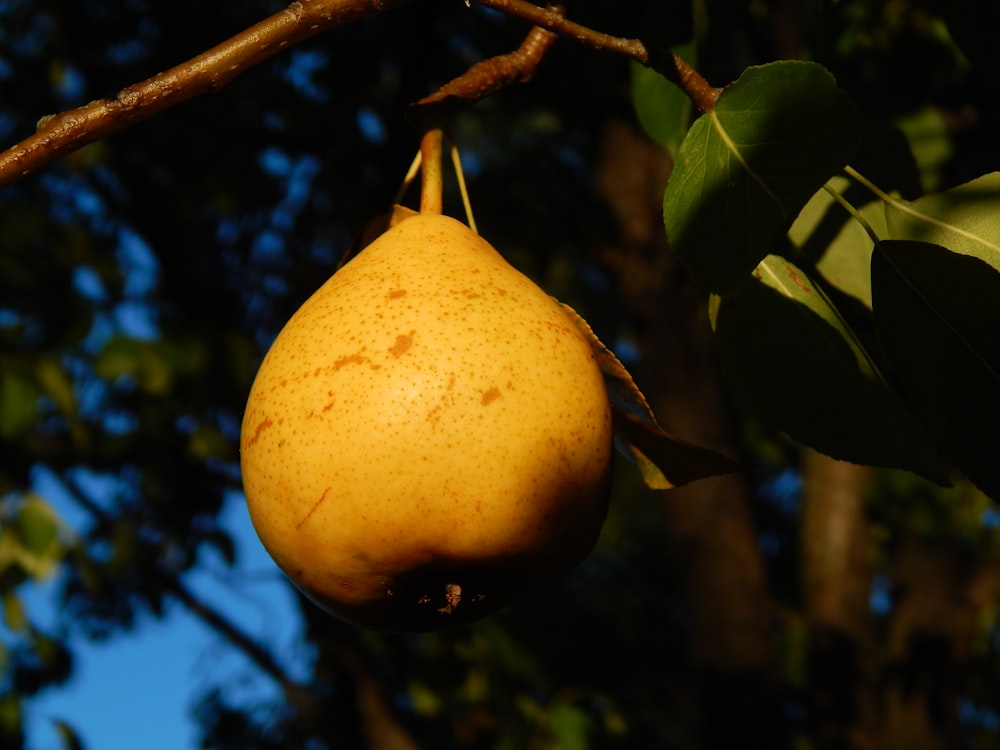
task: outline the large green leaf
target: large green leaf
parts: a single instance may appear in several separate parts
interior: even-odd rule
[[[1000,173],[994,172],[944,192],[927,195],[913,202],[894,200],[888,203],[886,209],[889,238],[896,240],[914,240],[941,245],[954,252],[978,258],[1000,271]]]
[[[749,69],[720,96],[715,109],[696,120],[682,144],[664,198],[665,227],[676,254],[708,290],[722,294],[731,292],[748,279],[756,266],[768,253],[777,234],[785,229],[813,194],[850,159],[859,139],[860,121],[853,105],[824,68],[809,62],[783,61]]]
[[[929,242],[887,240],[879,243],[872,259],[872,283],[876,330],[914,408],[960,468],[983,492],[1000,501],[1000,273],[979,258],[955,253]]]
[[[788,434],[793,439],[836,458],[856,463],[904,468],[943,484],[948,482],[947,468],[926,434],[887,385],[833,307],[804,271],[782,258],[771,255],[760,263],[753,280],[731,296],[713,298],[712,315],[719,355],[729,387],[742,406],[764,424]]]

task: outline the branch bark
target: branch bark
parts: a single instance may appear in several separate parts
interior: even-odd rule
[[[802,453],[803,490],[801,532],[802,593],[805,613],[810,626],[810,698],[813,717],[814,742],[821,750],[861,750],[876,746],[876,703],[873,687],[878,667],[875,663],[874,627],[869,604],[872,576],[872,545],[864,503],[864,495],[873,473],[871,468],[836,460],[805,448]]]
[[[54,161],[84,146],[201,94],[217,91],[254,66],[287,48],[329,29],[403,5],[411,0],[297,0],[284,9],[198,56],[146,80],[123,89],[114,96],[94,101],[82,107],[41,118],[34,134],[0,154],[0,187],[16,182]]]
[[[476,0],[482,5],[511,16],[516,17],[595,49],[610,52],[633,59],[659,72],[681,88],[701,113],[713,110],[722,89],[713,87],[692,67],[682,58],[668,50],[648,47],[640,40],[612,36],[586,27],[565,18],[562,13],[551,8],[542,8],[524,0]]]
[[[705,479],[655,496],[664,514],[666,556],[674,570],[685,607],[689,667],[696,691],[698,747],[770,746],[768,735],[775,711],[765,677],[770,657],[772,605],[749,505],[749,486],[741,474]],[[669,251],[662,221],[662,196],[670,166],[668,154],[622,121],[608,122],[596,173],[599,188],[620,225],[619,241],[605,249],[604,260],[617,281],[620,301],[633,323],[642,355],[641,364],[633,369],[662,425],[677,436],[734,455],[732,439],[706,317],[704,293],[691,281]]]
[[[447,83],[432,94],[416,102],[413,107],[419,116],[455,100],[465,103],[475,102],[513,83],[522,83],[530,81],[557,35],[548,30],[535,25],[529,32],[520,46],[512,52],[486,59],[475,64],[460,76]],[[565,9],[560,5],[549,5],[546,11],[562,16]]]

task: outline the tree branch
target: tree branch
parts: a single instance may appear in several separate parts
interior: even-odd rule
[[[305,685],[294,680],[266,648],[241,629],[223,614],[201,599],[183,583],[178,574],[161,580],[169,594],[205,625],[224,638],[232,646],[243,653],[250,661],[279,685],[289,700],[301,714],[311,714],[316,706],[316,700]],[[72,498],[100,524],[109,524],[113,522],[113,517],[91,499],[87,492],[75,482],[63,476],[62,485]],[[164,547],[170,543],[161,542],[159,546]]]
[[[457,100],[463,103],[475,102],[511,84],[528,82],[558,35],[548,30],[535,25],[529,32],[519,47],[514,51],[478,62],[461,75],[441,87],[437,91],[413,104],[413,108],[418,114],[418,118],[440,106]],[[562,5],[548,5],[546,11],[561,16],[565,13]]]
[[[279,685],[289,701],[300,715],[312,715],[316,708],[316,699],[310,692],[307,686],[292,679],[266,648],[254,640],[217,610],[199,598],[183,584],[179,577],[174,577],[169,581],[168,590],[177,601],[209,628],[221,636],[231,645],[241,652],[262,671],[269,676]]]
[[[607,51],[630,58],[657,71],[681,88],[701,113],[713,110],[722,89],[712,87],[698,72],[679,56],[667,50],[647,47],[641,40],[616,37],[588,28],[567,19],[561,13],[549,8],[542,8],[524,0],[476,0],[482,5],[502,13],[528,21],[533,24],[598,50]]]
[[[411,0],[296,0],[286,8],[198,56],[146,80],[123,89],[115,96],[94,101],[84,106],[39,120],[36,132],[0,155],[0,187],[5,186],[88,144],[201,94],[217,91],[254,66],[285,49],[331,28],[405,4]]]

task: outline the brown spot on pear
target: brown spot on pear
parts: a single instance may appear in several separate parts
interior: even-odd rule
[[[417,214],[389,229],[332,276],[288,321],[264,359],[248,398],[241,444],[243,479],[251,519],[264,546],[293,582],[317,603],[339,617],[365,627],[390,630],[427,630],[465,623],[496,611],[528,588],[549,582],[578,564],[592,549],[605,517],[612,460],[611,414],[604,382],[589,345],[558,304],[464,224],[441,215]],[[349,366],[364,361],[372,367]]]

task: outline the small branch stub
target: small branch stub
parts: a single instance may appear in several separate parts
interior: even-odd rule
[[[542,8],[524,0],[476,0],[482,5],[497,11],[529,22],[537,26],[595,49],[615,53],[632,59],[659,72],[682,89],[701,113],[713,110],[722,89],[713,87],[692,67],[680,57],[666,50],[649,48],[640,40],[612,36],[581,25],[565,18],[562,13],[549,8]]]

